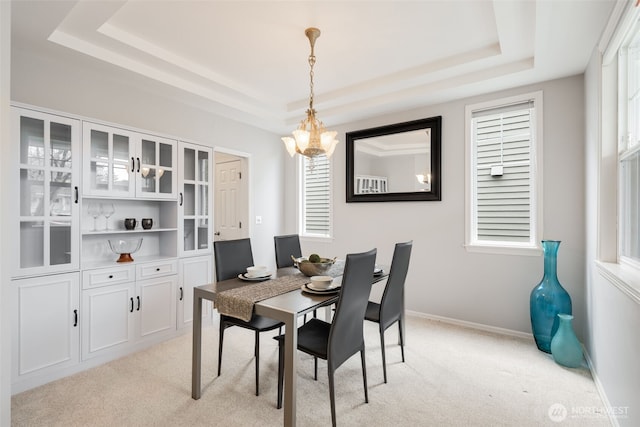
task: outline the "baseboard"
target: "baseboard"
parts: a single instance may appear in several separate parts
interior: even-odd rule
[[[611,404],[608,399],[603,385],[599,378],[590,358],[589,354],[587,352],[585,347],[583,353],[587,363],[587,364],[591,373],[599,395],[606,409],[612,408]],[[617,418],[613,412],[614,411],[607,410],[608,417],[610,422],[613,427],[619,427],[620,425]]]
[[[529,333],[491,326],[447,317],[435,315],[412,311],[407,310],[406,314],[410,316],[432,320],[450,324],[493,333],[527,339],[533,341],[533,337],[531,333]]]

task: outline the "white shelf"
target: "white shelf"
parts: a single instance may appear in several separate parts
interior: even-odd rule
[[[143,229],[123,230],[125,229],[111,230],[99,230],[95,231],[87,230],[83,230],[82,233],[83,236],[96,235],[103,235],[126,234],[151,233],[160,232],[164,232],[177,231],[177,228],[153,228],[147,230]]]

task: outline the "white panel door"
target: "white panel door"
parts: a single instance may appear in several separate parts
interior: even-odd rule
[[[134,338],[135,311],[135,284],[131,282],[120,285],[105,286],[83,291],[83,298],[82,313],[83,317],[82,348],[82,356],[84,360],[94,357],[106,352],[114,351],[131,343]]]
[[[137,282],[137,294],[135,300],[135,310],[138,314],[139,318],[139,326],[138,333],[140,338],[144,338],[165,333],[170,333],[176,330],[176,300],[175,302],[177,277],[174,275],[162,277]]]
[[[188,258],[180,260],[179,267],[178,309],[177,327],[179,328],[191,326],[193,319],[193,291],[194,287],[213,282],[212,265],[212,256],[203,256],[199,257]],[[203,318],[210,316],[211,308],[211,301],[203,301]]]
[[[215,202],[215,240],[229,240],[238,239],[244,237],[245,233],[243,229],[248,224],[242,224],[242,213],[240,210],[243,196],[241,193],[243,186],[241,182],[242,177],[241,164],[241,160],[229,161],[231,162],[216,163]]]
[[[79,363],[79,272],[42,277],[12,281],[13,305],[13,364],[13,381],[19,380],[21,376],[40,374]]]

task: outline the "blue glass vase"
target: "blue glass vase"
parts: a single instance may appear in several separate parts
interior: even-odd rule
[[[532,291],[530,297],[530,315],[533,335],[538,349],[547,353],[551,353],[551,340],[558,327],[558,313],[572,314],[572,308],[571,299],[569,295],[559,282],[557,276],[557,253],[561,241],[547,240],[543,240],[542,245],[544,253],[544,275],[541,281]]]
[[[558,328],[551,341],[551,351],[553,358],[558,364],[571,368],[576,368],[582,366],[583,356],[582,347],[574,332],[572,324],[573,317],[572,315],[560,313],[558,316]]]

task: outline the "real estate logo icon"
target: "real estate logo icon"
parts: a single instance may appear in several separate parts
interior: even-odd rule
[[[558,423],[564,421],[567,417],[568,412],[565,406],[559,403],[555,403],[550,406],[548,411],[548,415],[551,421]]]

